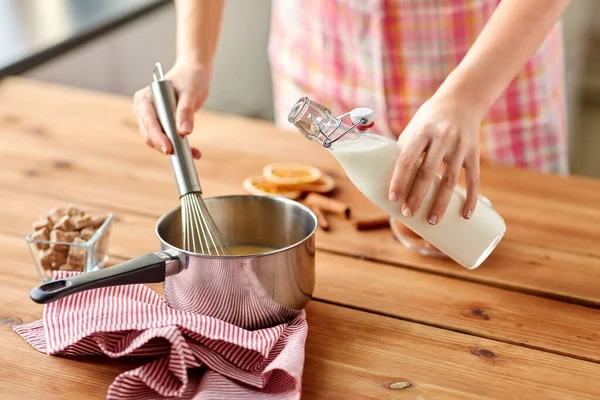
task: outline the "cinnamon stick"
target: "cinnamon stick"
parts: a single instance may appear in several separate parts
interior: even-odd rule
[[[308,194],[305,200],[307,205],[318,208],[321,212],[329,212],[340,215],[347,217],[345,218],[350,218],[350,207],[344,203],[338,200],[334,199],[313,192]]]
[[[326,218],[324,213],[317,207],[311,207],[311,208],[317,217],[318,222],[318,226],[325,231],[329,231],[329,224],[327,219]]]
[[[355,221],[354,225],[357,230],[368,230],[381,228],[385,228],[389,227],[389,216],[376,216],[378,217],[373,217],[360,219]]]

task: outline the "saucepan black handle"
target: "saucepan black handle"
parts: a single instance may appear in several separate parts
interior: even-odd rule
[[[52,302],[69,295],[93,289],[114,286],[134,284],[155,283],[164,282],[166,274],[166,261],[155,253],[149,253],[137,257],[114,266],[74,276],[45,283],[33,289],[30,293],[30,297],[34,302],[42,304]]]

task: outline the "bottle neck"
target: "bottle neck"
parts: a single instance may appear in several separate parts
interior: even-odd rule
[[[323,122],[317,126],[317,129],[320,134],[318,140],[324,147],[328,148],[335,142],[356,139],[362,136],[363,132],[353,129],[352,125],[348,125],[339,118],[332,118],[331,120]]]
[[[304,97],[297,102],[292,109],[288,117],[288,121],[294,125],[304,136],[311,140],[315,140],[326,148],[330,147],[332,143],[339,140],[355,139],[363,134],[356,129],[352,129],[352,125],[346,124],[341,118],[337,118],[332,115],[329,109]]]

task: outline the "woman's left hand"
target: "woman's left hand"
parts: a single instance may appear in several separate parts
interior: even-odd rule
[[[441,164],[444,163],[444,172],[427,217],[429,223],[435,225],[442,219],[449,203],[463,166],[465,170],[467,197],[462,210],[463,217],[467,219],[471,217],[477,203],[480,172],[479,130],[483,117],[483,112],[476,107],[462,102],[451,94],[436,94],[421,106],[398,139],[401,148],[390,186],[389,199],[394,202],[404,198],[402,212],[407,217],[411,217],[417,213]]]

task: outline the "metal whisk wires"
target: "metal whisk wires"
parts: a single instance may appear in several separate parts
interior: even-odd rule
[[[215,223],[209,213],[201,196],[197,193],[189,193],[181,197],[182,211],[182,218],[183,246],[185,250],[200,254],[223,256],[232,254]]]

